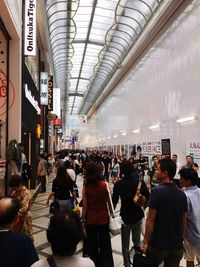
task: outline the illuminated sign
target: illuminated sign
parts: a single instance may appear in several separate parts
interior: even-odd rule
[[[36,54],[36,0],[25,0],[25,10],[24,29],[24,55],[31,56],[35,56]]]
[[[53,113],[57,115],[58,119],[59,118],[61,117],[61,113],[60,108],[61,110],[60,103],[60,99],[61,101],[60,96],[60,88],[53,88]]]
[[[53,77],[54,76],[50,75],[48,77],[48,110],[51,111],[53,110]]]
[[[46,72],[41,72],[40,75],[40,101],[41,105],[48,105],[48,73]]]
[[[33,95],[32,96],[30,89],[29,91],[28,86],[29,85],[25,84],[25,96],[36,110],[38,115],[40,115],[40,110],[41,112],[39,105],[38,101],[37,101]]]

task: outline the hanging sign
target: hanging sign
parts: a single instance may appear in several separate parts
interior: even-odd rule
[[[24,26],[24,55],[31,56],[36,56],[36,0],[25,0],[25,7]]]
[[[50,75],[48,77],[48,109],[49,111],[53,111],[53,77],[54,76]]]
[[[60,88],[53,88],[53,113],[57,115],[58,118],[62,117],[61,116],[61,105],[60,101],[61,103],[60,94]]]
[[[40,101],[41,105],[48,105],[48,73],[46,72],[41,72],[40,75]]]

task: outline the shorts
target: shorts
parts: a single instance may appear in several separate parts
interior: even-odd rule
[[[118,176],[118,172],[114,172],[114,170],[111,174],[112,177],[117,177]]]
[[[184,257],[186,260],[187,261],[194,261],[196,256],[196,259],[199,263],[200,261],[200,246],[192,246],[186,239],[184,242],[184,246],[185,250]]]

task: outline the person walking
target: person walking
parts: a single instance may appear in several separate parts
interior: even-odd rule
[[[139,181],[139,177],[138,173],[135,173],[132,164],[129,160],[123,163],[123,172],[124,178],[115,184],[113,190],[113,194],[112,198],[114,207],[115,208],[118,202],[120,197],[121,200],[120,215],[122,217],[123,225],[122,223],[121,236],[122,250],[124,265],[126,267],[130,267],[130,264],[128,256],[130,244],[130,236],[132,233],[132,240],[135,251],[139,250],[140,246],[141,230],[142,220],[144,216],[144,212],[142,208],[134,203],[133,199],[136,193],[138,186]],[[141,184],[140,194],[145,197],[146,204],[149,198],[149,192],[145,183],[141,180],[142,186]]]
[[[32,214],[30,210],[30,206],[31,196],[30,191],[23,185],[23,181],[21,177],[22,176],[15,175],[11,176],[11,180],[9,182],[9,186],[11,187],[11,191],[10,195],[15,198],[19,199],[21,203],[21,207],[18,213],[18,215],[15,223],[13,226],[13,231],[23,233],[28,236],[33,240],[32,218]]]
[[[73,212],[68,210],[64,213],[58,213],[54,215],[50,218],[50,222],[47,231],[47,238],[51,246],[52,251],[52,255],[47,258],[42,259],[34,263],[31,267],[47,267],[51,266],[64,267],[95,267],[93,262],[89,259],[74,255],[78,244],[82,240],[83,234],[81,226],[81,222],[79,216]]]
[[[41,191],[39,192],[43,193],[46,192],[46,183],[47,167],[47,161],[45,159],[43,154],[42,153],[39,157],[39,161],[37,170],[38,178],[39,181],[41,185]]]
[[[188,168],[184,168],[179,171],[180,177],[180,184],[183,189],[184,187],[184,191],[187,197],[187,204],[188,208],[187,217],[186,229],[184,237],[184,244],[185,252],[186,266],[189,267],[200,266],[200,205],[199,207],[200,199],[200,190],[197,185],[198,183],[198,176],[197,172],[193,169]],[[197,260],[198,264],[199,265],[194,265],[195,258]]]
[[[156,267],[164,261],[164,267],[178,267],[183,255],[183,235],[186,224],[187,208],[187,198],[183,191],[176,186],[173,182],[174,175],[176,174],[176,163],[171,159],[163,159],[158,162],[158,166],[155,174],[156,178],[160,183],[158,186],[152,189],[149,202],[149,211],[147,217],[144,239],[141,245],[141,249],[145,254],[148,248],[149,255],[152,259]]]
[[[76,199],[76,194],[73,188],[73,182],[72,180],[67,173],[65,167],[59,167],[57,173],[56,177],[53,181],[52,186],[52,190],[49,194],[47,200],[46,205],[49,205],[49,201],[53,196],[57,202],[58,200],[59,206],[59,207],[61,210],[72,209],[74,208],[74,200],[76,205],[77,203],[78,205],[77,197]]]
[[[12,227],[19,213],[21,204],[20,200],[17,198],[9,197],[5,197],[0,199],[0,241],[1,245],[0,246],[0,266],[5,267],[30,267],[34,262],[38,261],[38,256],[35,248],[31,239],[27,236],[21,233],[16,233],[12,231]]]
[[[112,252],[111,242],[109,230],[109,217],[107,204],[109,200],[108,186],[106,182],[101,180],[100,174],[101,172],[99,165],[94,162],[91,162],[86,164],[84,168],[85,180],[85,184],[83,188],[82,195],[82,221],[83,225],[86,229],[86,234],[88,239],[89,251],[90,258],[94,262],[96,267],[114,267]]]

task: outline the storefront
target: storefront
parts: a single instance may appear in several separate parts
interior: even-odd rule
[[[22,102],[22,139],[21,137],[22,142],[25,146],[25,152],[27,159],[28,164],[30,164],[32,168],[32,179],[30,184],[31,188],[35,188],[35,182],[37,175],[37,168],[39,151],[40,141],[40,95],[38,90],[25,64],[24,63],[23,70],[23,79]]]
[[[6,162],[6,147],[8,140],[8,115],[9,105],[11,108],[12,104],[8,105],[8,91],[11,97],[11,93],[14,100],[14,95],[13,88],[11,83],[9,83],[9,42],[10,38],[5,26],[0,18],[0,196],[5,194],[5,184]]]

